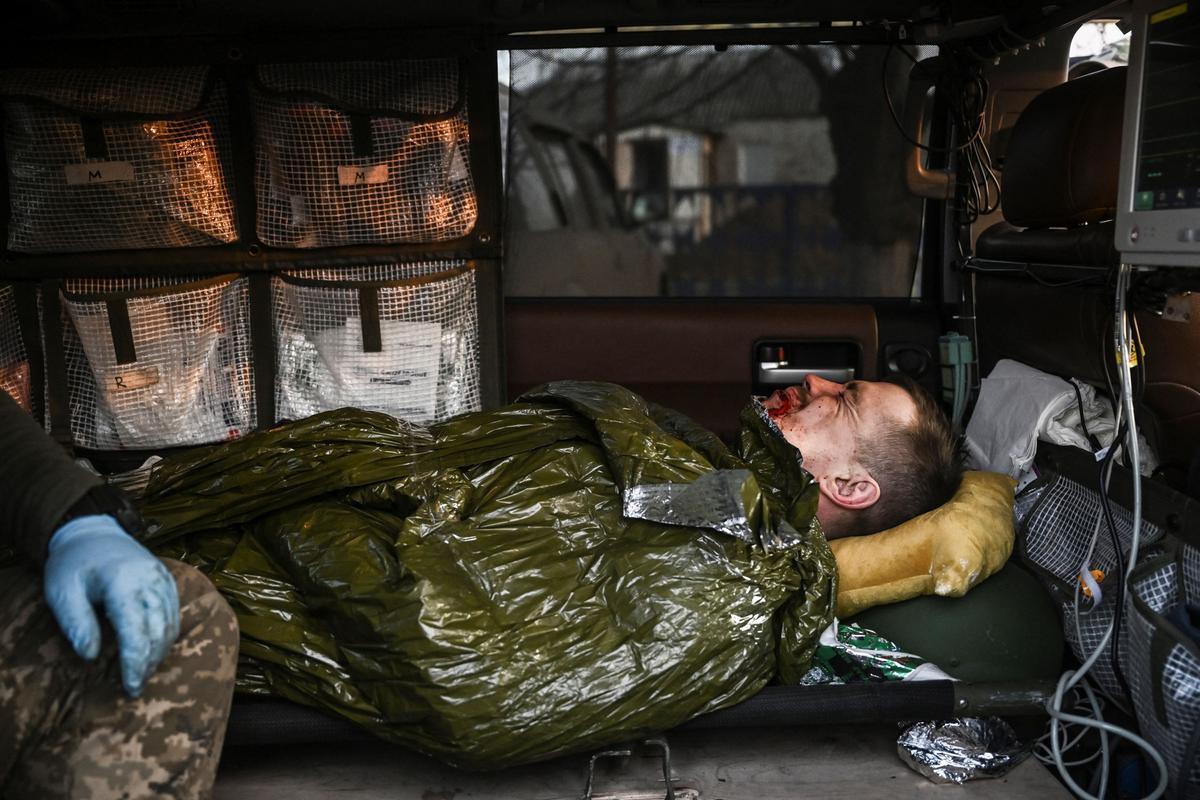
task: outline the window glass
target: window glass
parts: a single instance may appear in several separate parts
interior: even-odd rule
[[[511,183],[509,193],[509,224],[515,231],[546,231],[563,227],[565,222],[552,191],[533,156],[522,131],[508,134],[509,151],[506,166],[506,177]]]
[[[884,95],[887,90],[895,104],[902,104],[911,59],[881,46],[821,46],[642,47],[618,48],[613,59],[607,49],[511,51],[509,85],[522,102],[511,111],[548,121],[579,141],[544,142],[571,221],[585,204],[566,147],[612,155],[612,164],[601,156],[594,168],[609,171],[616,187],[615,208],[622,208],[635,227],[616,225],[602,232],[610,241],[589,240],[590,275],[603,275],[603,253],[611,254],[611,278],[602,295],[629,295],[621,264],[651,262],[662,273],[654,291],[669,296],[910,297],[915,291],[923,201],[910,194],[904,184],[905,141],[890,117]],[[597,213],[605,207],[591,191],[609,192],[610,178],[601,173],[585,185]],[[515,259],[505,266],[510,273],[540,268]],[[518,202],[522,186],[510,183],[510,202]],[[520,253],[545,252],[526,245]]]
[[[1095,20],[1083,24],[1076,32],[1071,42],[1069,54],[1069,77],[1072,78],[1114,66],[1126,66],[1128,62],[1130,39],[1130,34],[1122,30],[1115,21],[1105,20]]]
[[[591,215],[572,160],[568,152],[566,140],[560,136],[539,129],[535,134],[535,138],[540,142],[555,180],[561,192],[569,224],[583,227],[590,227]]]
[[[587,195],[595,215],[606,227],[615,228],[621,224],[613,188],[612,177],[603,158],[593,146],[584,142],[577,142],[580,172],[587,189]]]

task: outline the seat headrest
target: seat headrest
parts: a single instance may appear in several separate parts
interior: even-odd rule
[[[1080,77],[1042,92],[1024,109],[1012,131],[1003,169],[1001,198],[1004,217],[1011,224],[1026,228],[1071,227],[1114,217],[1119,177],[1124,94],[1127,68],[1119,67]]]

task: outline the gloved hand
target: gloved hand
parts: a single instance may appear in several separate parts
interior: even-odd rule
[[[94,606],[102,606],[117,635],[123,685],[128,696],[139,697],[144,683],[165,656],[179,633],[179,602],[174,579],[164,565],[130,535],[109,515],[97,515],[75,518],[58,529],[50,539],[44,573],[44,595],[59,625],[81,658],[93,661],[99,654],[102,634]]]

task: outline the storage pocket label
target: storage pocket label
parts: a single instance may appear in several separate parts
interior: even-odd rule
[[[158,367],[146,366],[126,370],[109,376],[112,391],[117,392],[140,389],[157,384],[160,379]]]
[[[368,166],[338,165],[338,185],[380,184],[388,182],[389,172],[388,164],[383,163]]]
[[[67,185],[84,185],[101,183],[124,182],[131,182],[135,180],[134,168],[132,162],[122,161],[96,161],[80,164],[70,164],[63,167]]]

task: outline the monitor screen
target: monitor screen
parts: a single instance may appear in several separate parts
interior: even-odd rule
[[[1115,244],[1125,263],[1152,266],[1200,267],[1200,0],[1134,0],[1133,26],[1124,113],[1121,153],[1120,199],[1117,206]]]
[[[1149,14],[1145,44],[1141,130],[1133,203],[1134,211],[1200,208],[1200,58],[1200,1],[1171,6]]]

